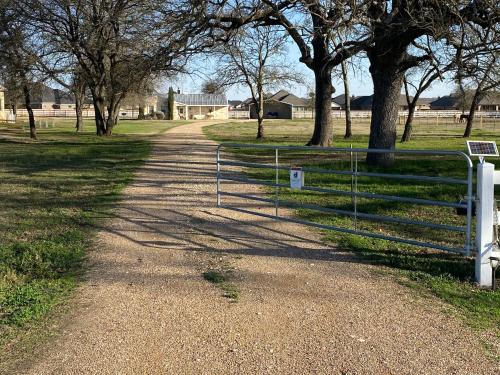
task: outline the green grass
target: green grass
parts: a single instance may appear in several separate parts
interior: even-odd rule
[[[500,338],[500,291],[480,290],[474,286],[474,259],[466,257],[392,242],[329,231],[323,231],[325,241],[336,244],[339,248],[354,252],[360,262],[368,262],[384,266],[402,282],[431,293],[453,306],[470,325],[480,329],[493,330]],[[433,242],[442,245],[458,247],[463,246],[464,236],[459,233],[384,222],[363,220],[354,221],[348,216],[328,214],[306,209],[294,209],[294,215],[312,222],[349,228]],[[455,202],[466,193],[465,186],[449,185],[415,181],[389,180],[361,176],[358,180],[358,191],[440,200]],[[459,226],[465,225],[465,218],[457,215],[453,209],[358,198],[356,204],[359,212],[363,212]],[[359,159],[358,171],[387,172],[421,175],[466,178],[465,163],[457,158],[399,156],[392,167],[387,169],[375,168],[366,165],[362,154]],[[283,121],[267,121],[265,126],[266,138],[261,143],[279,145],[305,145],[312,132],[311,120]],[[349,171],[351,167],[349,155],[345,153],[327,154],[293,151],[280,151],[280,165],[285,166],[295,165]],[[410,149],[453,150],[465,151],[465,142],[455,124],[454,134],[438,129],[417,132],[412,141],[396,147]],[[291,202],[313,204],[329,208],[351,211],[354,205],[351,197],[281,188],[280,199]],[[206,136],[220,142],[255,143],[256,124],[249,122],[215,125],[205,128]],[[352,177],[306,172],[306,185],[350,191]],[[256,162],[274,164],[274,152],[270,150],[246,149],[228,149],[223,158],[235,158]],[[353,139],[345,140],[337,134],[342,134],[342,123],[337,121],[334,125],[334,146],[367,148],[368,142],[368,128],[357,126]],[[246,168],[244,172],[251,178],[274,182],[276,172],[272,169]],[[494,139],[500,135],[494,128],[474,130],[473,139]],[[279,178],[281,183],[289,183],[288,171],[280,171]],[[274,193],[274,189],[269,188],[269,194]]]
[[[224,297],[228,298],[233,302],[237,302],[240,297],[240,293],[236,287],[236,286],[230,283],[230,278],[231,272],[228,270],[224,271],[216,270],[211,270],[203,273],[202,275],[205,280],[217,286],[224,291]]]
[[[113,134],[134,135],[151,135],[163,133],[175,126],[189,123],[189,121],[179,120],[174,121],[158,120],[120,120],[113,130]],[[75,119],[57,118],[42,118],[36,120],[38,131],[43,134],[60,131],[62,128],[70,132],[73,128],[75,123]],[[85,117],[84,122],[83,133],[93,134],[95,131],[95,126],[93,120]],[[26,133],[28,132],[27,118],[22,118],[14,128],[18,129],[24,125]],[[4,128],[13,128],[13,127],[9,125]]]
[[[115,207],[122,190],[132,179],[134,171],[146,160],[152,148],[148,135],[165,131],[179,123],[162,121],[122,121],[112,137],[96,137],[90,121],[86,121],[86,131],[80,134],[75,134],[72,120],[56,120],[54,127],[38,129],[39,141],[33,142],[28,140],[20,125],[3,127],[0,132],[10,137],[0,142],[0,344],[7,344],[14,338],[34,327],[52,312],[54,307],[67,300],[79,280],[86,251],[92,246],[97,223]]]

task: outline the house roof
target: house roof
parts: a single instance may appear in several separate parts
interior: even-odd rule
[[[75,101],[74,97],[72,94],[62,90],[52,88],[46,85],[41,85],[40,87],[34,90],[33,95],[32,101],[36,103],[44,103],[67,104],[73,104]]]
[[[180,104],[191,106],[204,106],[202,105],[211,106],[209,105],[216,106],[227,106],[228,102],[226,96],[222,94],[174,94],[175,101]]]
[[[235,107],[242,104],[244,102],[240,100],[228,100],[228,104],[231,106]]]
[[[372,106],[373,96],[359,96],[351,101],[351,106],[354,107],[370,107]]]
[[[290,93],[285,90],[280,90],[268,98],[268,100],[274,100],[281,101],[290,94]]]
[[[351,99],[351,106],[356,107],[371,107],[373,100],[373,95],[368,96],[362,96],[356,97]],[[403,93],[399,96],[398,105],[401,106],[407,106],[407,102],[406,97]],[[416,104],[430,104],[434,98],[419,98]],[[333,98],[333,100],[338,103],[336,99],[340,97]],[[341,104],[345,104],[345,96],[343,98],[344,102]],[[414,99],[411,95],[409,99]]]
[[[333,98],[332,101],[333,102],[340,105],[340,106],[344,106],[346,101],[346,97],[344,93]],[[354,95],[350,97],[351,101],[351,104],[354,99],[358,98],[358,96],[354,96]]]
[[[500,93],[496,92],[492,92],[494,93],[488,93],[479,103],[479,105],[500,105]]]
[[[303,107],[308,107],[309,105],[309,100],[307,99],[301,98],[284,90],[281,90],[276,93],[268,98],[266,99],[269,100],[274,100],[287,104],[294,106]]]
[[[54,93],[55,101],[58,104],[72,104],[76,101],[75,100],[73,95],[67,92],[58,89],[54,89]]]
[[[460,107],[459,100],[459,98],[455,96],[449,95],[438,98],[430,103],[431,107],[455,108],[456,108]]]
[[[252,98],[248,98],[246,99],[240,104],[244,105],[248,105],[252,103],[253,99]]]
[[[438,98],[432,97],[434,98],[427,98],[423,97],[418,99],[418,104],[429,104],[436,100]]]

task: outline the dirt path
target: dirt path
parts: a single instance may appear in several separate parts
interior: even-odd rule
[[[91,255],[91,269],[78,293],[77,305],[60,337],[43,352],[36,363],[18,371],[24,374],[365,374],[496,374],[499,368],[487,359],[479,343],[467,328],[443,313],[438,302],[416,299],[412,292],[381,276],[374,276],[370,266],[358,264],[350,257],[320,243],[319,238],[310,228],[289,224],[285,224],[215,208],[214,144],[203,137],[201,129],[204,124],[197,123],[173,128],[159,140],[151,159],[138,173],[136,181],[126,189],[123,204],[100,234],[98,247]],[[242,295],[236,304],[225,298],[221,290],[203,279],[202,273],[212,267],[234,267],[234,284]]]

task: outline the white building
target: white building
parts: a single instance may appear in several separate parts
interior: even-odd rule
[[[6,120],[5,101],[5,96],[4,94],[5,90],[6,89],[1,86],[0,87],[0,119],[1,121]]]
[[[213,94],[184,94],[176,93],[174,96],[174,120],[183,119],[189,120],[210,119],[228,119],[228,102],[225,95]],[[159,106],[163,112],[168,113],[168,97],[161,97],[160,100]]]

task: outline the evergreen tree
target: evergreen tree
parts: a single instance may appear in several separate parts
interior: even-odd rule
[[[174,91],[172,87],[169,87],[168,96],[168,118],[169,120],[173,120],[174,118]]]

